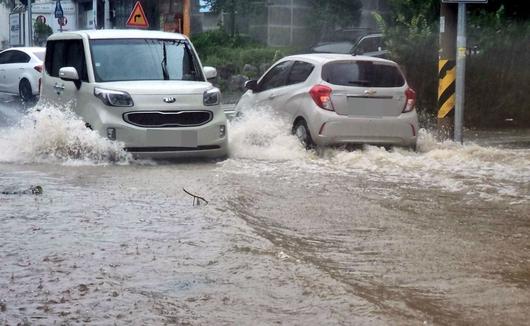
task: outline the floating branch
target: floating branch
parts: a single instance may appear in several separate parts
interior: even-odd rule
[[[197,195],[191,193],[184,188],[183,187],[183,191],[187,194],[193,197],[193,206],[199,206],[201,205],[201,201],[205,203],[205,205],[208,205],[208,201],[204,198]]]
[[[30,188],[24,190],[18,191],[1,191],[0,194],[7,195],[21,195],[26,194],[37,195],[41,195],[43,192],[43,188],[40,186],[39,185],[35,186],[31,185]]]

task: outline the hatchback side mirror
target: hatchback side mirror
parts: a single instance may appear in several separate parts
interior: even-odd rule
[[[258,80],[250,80],[246,82],[245,83],[245,88],[253,91],[254,92],[259,92],[259,87],[257,81]]]
[[[61,67],[59,71],[59,76],[62,80],[69,81],[73,81],[77,89],[80,89],[81,83],[78,72],[77,72],[76,68],[72,67]]]

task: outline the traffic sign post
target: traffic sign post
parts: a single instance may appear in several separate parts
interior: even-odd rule
[[[64,17],[64,11],[61,5],[61,1],[59,0],[57,0],[56,3],[54,14],[54,17],[58,19]]]
[[[456,91],[454,133],[454,141],[457,142],[463,143],[463,129],[465,93],[465,71],[467,46],[466,31],[466,3],[474,4],[472,3],[484,4],[488,2],[488,0],[442,0],[443,3],[458,3],[457,35],[456,72]]]
[[[62,27],[65,25],[61,22],[63,22],[64,16],[64,11],[61,5],[61,4],[60,0],[56,0],[56,5],[54,13],[55,18],[59,19],[58,20],[59,27],[59,31],[62,32]]]

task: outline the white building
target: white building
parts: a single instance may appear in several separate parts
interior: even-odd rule
[[[19,46],[28,45],[29,41],[28,34],[27,9],[19,1],[15,1],[15,8],[8,8],[0,4],[0,48],[6,48],[12,46]],[[32,21],[31,25],[32,31],[35,23],[38,20],[44,23],[50,27],[52,33],[60,31],[74,30],[78,30],[77,7],[77,3],[70,0],[61,0],[61,7],[64,17],[63,19],[55,19],[56,1],[52,0],[37,0],[32,5]],[[36,35],[33,33],[33,39]]]

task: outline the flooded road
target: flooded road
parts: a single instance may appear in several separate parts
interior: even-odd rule
[[[57,110],[12,114],[13,120],[0,122],[0,193],[0,277],[0,324],[92,324],[99,325],[218,324],[255,325],[526,325],[530,314],[530,130],[483,132],[466,132],[466,145],[436,141],[429,131],[422,130],[418,153],[373,147],[351,152],[335,149],[307,153],[280,122],[263,112],[247,115],[245,120],[230,125],[231,158],[221,161],[152,162],[131,160],[117,145],[96,137],[74,118]],[[183,188],[208,200],[208,205],[195,206]],[[43,195],[17,194],[33,185],[42,185]]]

